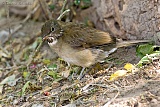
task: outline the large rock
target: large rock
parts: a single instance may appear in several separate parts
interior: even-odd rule
[[[160,1],[156,0],[92,0],[93,6],[89,9],[87,10],[91,10],[90,17],[89,15],[90,18],[94,23],[97,28],[102,30],[109,31],[115,36],[120,38],[127,39],[154,39],[159,45],[160,43]]]

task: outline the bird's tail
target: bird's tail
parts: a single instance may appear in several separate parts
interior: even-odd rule
[[[117,48],[130,46],[134,45],[138,43],[148,43],[153,41],[149,40],[130,40],[132,41],[127,41],[117,42],[116,47]]]

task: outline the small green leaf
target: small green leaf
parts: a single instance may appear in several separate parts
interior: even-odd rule
[[[87,4],[91,4],[91,0],[83,0],[83,2]]]
[[[30,81],[27,81],[23,87],[22,90],[21,96],[23,96],[24,95],[26,90],[29,86]]]
[[[152,49],[153,45],[149,44],[142,44],[144,45],[140,45],[136,50],[137,55],[140,57],[142,57],[146,55],[147,54],[151,54],[153,51],[153,47]]]
[[[78,6],[79,4],[80,6],[80,0],[74,0],[74,4]]]
[[[2,93],[3,87],[4,84],[8,84],[10,86],[15,86],[17,81],[20,79],[16,79],[16,75],[14,74],[10,76],[5,78],[5,79],[0,82],[0,95]]]
[[[36,49],[36,48],[38,45],[38,41],[37,40],[28,48],[32,49]]]
[[[43,62],[46,66],[47,65],[51,63],[52,62],[48,59],[44,59]]]
[[[145,64],[147,64],[151,62],[148,58],[149,57],[145,56],[138,62],[137,66],[140,67],[141,67]]]
[[[57,70],[57,65],[56,64],[52,64],[48,66],[48,69],[51,70]]]
[[[29,49],[36,49],[40,42],[42,42],[42,38],[40,37],[38,37],[34,42],[33,44],[29,46]]]
[[[55,8],[55,5],[51,4],[50,6],[49,4],[49,9],[52,10],[56,9]]]
[[[24,53],[24,60],[28,60],[29,58],[29,51],[28,51]]]
[[[147,54],[151,54],[157,51],[160,51],[160,46],[154,46],[151,44],[142,44],[144,45],[139,45],[141,46],[137,47],[136,51],[136,55],[140,57],[141,58],[145,56]]]
[[[89,7],[90,5],[91,7],[92,2],[91,4],[91,0],[82,0],[81,8],[84,9]]]
[[[138,67],[142,67],[144,64],[148,64],[152,62],[153,60],[160,59],[160,51],[157,51],[149,55],[144,56],[138,63],[137,65]]]
[[[23,73],[23,77],[26,79],[29,77],[30,73],[31,72],[24,71]]]
[[[61,78],[60,77],[57,72],[53,71],[49,71],[48,74],[50,76],[55,79]]]
[[[48,74],[50,76],[55,77],[56,75],[57,74],[53,71],[49,71]]]
[[[62,78],[57,72],[53,71],[49,71],[48,74],[50,76],[55,80],[53,81],[57,81],[57,82],[61,80],[62,80]]]

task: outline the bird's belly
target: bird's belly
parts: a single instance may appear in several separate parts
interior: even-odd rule
[[[65,60],[67,62],[71,64],[77,65],[83,67],[88,67],[94,64],[95,62],[95,57],[91,55],[93,54],[88,50],[83,50],[79,51],[75,51],[73,52],[69,51],[71,52],[67,54],[64,50],[63,54],[59,54],[59,56]]]
[[[92,55],[92,52],[88,49],[76,49],[66,45],[61,45],[61,47],[51,46],[51,47],[58,55],[60,57],[70,64],[71,64],[83,67],[88,67],[94,64],[95,62],[96,56]]]

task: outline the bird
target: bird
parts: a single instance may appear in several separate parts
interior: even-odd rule
[[[43,40],[48,42],[48,44],[58,55],[60,57],[70,65],[76,65],[82,67],[82,70],[79,77],[80,79],[82,75],[84,70],[89,67],[99,62],[101,62],[111,54],[115,52],[117,48],[129,46],[137,43],[144,42],[149,42],[149,40],[134,40],[118,42],[116,37],[112,36],[110,33],[86,26],[85,24],[81,24],[72,22],[65,22],[58,20],[57,20],[52,19],[45,22],[41,29],[41,32]]]

